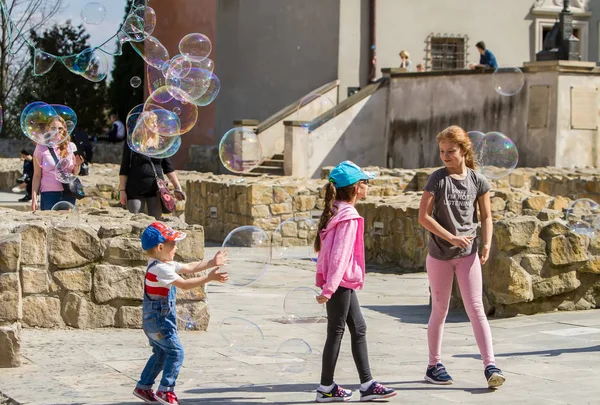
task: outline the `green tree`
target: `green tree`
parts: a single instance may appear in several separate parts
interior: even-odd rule
[[[144,102],[144,84],[134,89],[130,84],[131,78],[138,75],[143,81],[145,72],[143,59],[138,55],[130,45],[126,43],[123,47],[121,55],[115,58],[112,73],[112,80],[108,89],[108,98],[111,109],[117,111],[120,119],[124,122],[129,111],[134,107]],[[133,0],[128,0],[125,9],[125,20],[131,8]]]
[[[33,61],[34,49],[30,49],[32,61],[18,91],[15,102],[11,104],[11,115],[19,116],[20,112],[28,104],[35,101],[41,101],[51,104],[62,104],[68,106],[74,110],[78,117],[78,127],[90,134],[99,134],[103,132],[106,121],[103,111],[106,103],[106,81],[95,83],[69,71],[59,62],[47,73],[41,76],[33,76]],[[75,27],[68,21],[61,25],[55,25],[38,36],[33,30],[30,34],[32,43],[36,48],[55,55],[69,55],[76,54],[90,47],[88,42],[89,37],[82,25]]]

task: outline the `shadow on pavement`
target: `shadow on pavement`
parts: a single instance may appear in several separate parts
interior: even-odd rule
[[[542,350],[538,351],[514,352],[495,354],[495,357],[502,357],[525,356],[547,356],[551,357],[558,356],[562,354],[577,353],[583,353],[596,352],[600,351],[600,344],[595,346],[577,348],[555,349]],[[470,358],[479,359],[481,358],[480,354],[459,354],[452,357],[463,358]]]
[[[367,309],[397,318],[403,323],[418,324],[427,324],[431,311],[430,306],[422,304],[423,305],[363,305],[360,307]],[[469,322],[468,318],[464,312],[460,311],[450,311],[446,319],[446,323],[454,323]]]

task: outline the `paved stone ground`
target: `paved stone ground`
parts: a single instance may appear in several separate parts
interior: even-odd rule
[[[365,288],[359,295],[367,323],[371,365],[375,378],[400,391],[389,403],[421,404],[438,403],[490,404],[599,404],[598,379],[594,368],[600,360],[600,311],[567,312],[491,320],[498,364],[507,376],[507,384],[498,391],[487,390],[483,374],[483,368],[468,320],[460,313],[449,314],[444,340],[444,362],[456,382],[450,386],[434,386],[422,382],[427,359],[426,326],[429,312],[426,275],[422,274],[395,275],[382,272],[368,274]],[[286,324],[282,305],[285,295],[296,286],[312,286],[314,275],[311,262],[301,261],[271,267],[266,277],[251,287],[239,288],[228,285],[210,285],[209,292],[211,319],[208,332],[180,332],[187,354],[176,390],[183,404],[253,404],[257,403],[288,404],[312,403],[320,372],[320,356],[325,337],[325,324]],[[131,392],[150,352],[142,331],[110,329],[96,330],[45,330],[27,329],[22,336],[24,365],[16,369],[3,369],[0,373],[0,392],[22,404],[139,404]],[[253,321],[261,327],[264,334],[264,346],[253,354],[237,351],[226,345],[219,331],[220,322],[228,316],[237,316]],[[297,363],[300,372],[283,372],[283,359],[276,355],[279,344],[290,338],[302,338],[312,346],[313,352],[305,364]],[[336,381],[349,388],[359,389],[347,335],[337,368]]]

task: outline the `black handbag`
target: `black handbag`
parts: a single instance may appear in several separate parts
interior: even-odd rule
[[[62,183],[63,189],[63,195],[68,197],[72,197],[78,200],[86,197],[83,186],[79,178],[76,178],[68,184]],[[54,160],[56,165],[58,164],[59,160],[54,151],[52,147],[47,147]]]

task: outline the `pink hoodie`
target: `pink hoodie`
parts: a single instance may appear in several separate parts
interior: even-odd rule
[[[338,202],[334,205],[338,208],[336,213],[330,220],[325,229],[320,232],[321,246],[317,262],[316,286],[322,288],[322,295],[328,298],[341,286],[352,289],[361,289],[364,283],[365,269],[364,242],[363,238],[364,232],[364,221],[353,205],[345,202]]]

